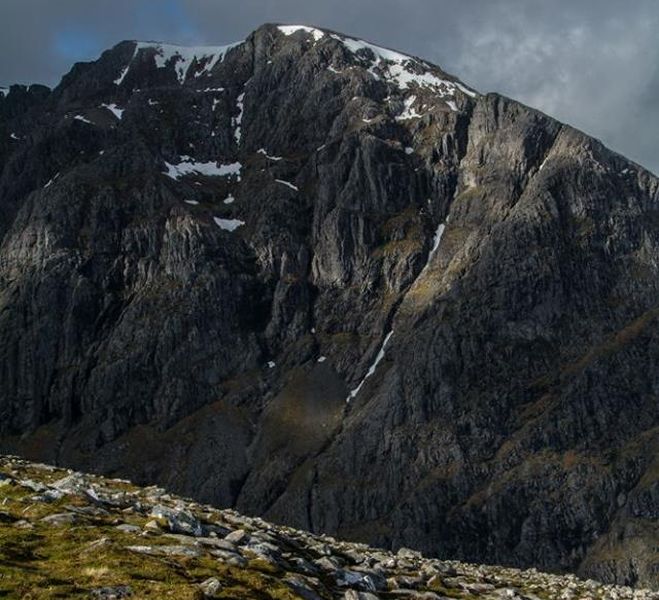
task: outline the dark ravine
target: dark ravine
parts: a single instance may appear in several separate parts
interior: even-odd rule
[[[76,64],[55,89],[13,86],[0,100],[0,451],[103,474],[124,476],[296,527],[388,547],[413,547],[431,556],[559,571],[626,585],[659,587],[659,325],[659,182],[655,176],[584,134],[499,94],[478,94],[435,66],[326,31],[265,25],[231,48],[204,50],[123,41],[92,63]]]

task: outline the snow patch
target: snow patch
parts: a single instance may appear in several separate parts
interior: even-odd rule
[[[354,38],[342,37],[336,34],[332,34],[330,36],[339,41],[354,54],[358,53],[364,50],[369,50],[380,60],[385,60],[396,63],[400,63],[412,59],[411,57],[389,49],[377,46],[363,40]]]
[[[446,223],[439,224],[434,236],[433,241],[433,245],[429,253],[427,262],[428,264],[436,252],[438,248],[446,226]]]
[[[121,85],[127,74],[129,70],[131,65],[137,54],[139,48],[139,44],[136,44],[131,58],[127,64],[122,70],[118,78],[114,80],[115,85]]]
[[[76,120],[82,121],[82,122],[93,125],[94,123],[83,116],[81,115],[75,115],[74,118]]]
[[[320,356],[317,360],[318,363],[321,363],[325,361],[326,360],[326,356]]]
[[[198,205],[199,203],[198,201],[194,200],[184,200],[184,202],[190,205]]]
[[[410,155],[414,152],[414,149],[411,147],[407,147],[404,149],[405,153],[405,154]]]
[[[297,187],[293,184],[287,181],[279,179],[275,179],[275,181],[288,187],[294,190],[295,191],[299,191],[298,187]]]
[[[267,159],[274,161],[277,161],[282,160],[282,157],[274,156],[269,155],[265,149],[264,148],[260,148],[257,152],[264,155]]]
[[[239,162],[235,162],[233,163],[223,164],[218,166],[218,175],[223,176],[236,175],[239,181],[240,178],[240,172],[243,165]]]
[[[359,39],[344,37],[334,34],[329,34],[335,39],[342,43],[351,53],[364,57],[370,51],[374,57],[368,69],[372,76],[392,83],[402,90],[408,89],[413,85],[435,91],[438,95],[452,97],[458,90],[472,97],[476,97],[477,93],[457,81],[452,81],[439,76],[431,72],[433,67],[425,62],[405,54],[375,45]]]
[[[59,172],[49,180],[43,187],[43,189],[44,189],[48,188],[59,176],[60,174]]]
[[[245,224],[245,222],[237,219],[224,219],[217,217],[213,217],[216,224],[222,229],[230,232],[234,231],[239,227]]]
[[[120,120],[122,119],[122,116],[125,109],[120,109],[117,105],[113,103],[114,104],[102,104],[101,106],[109,110]]]
[[[433,239],[433,243],[427,257],[426,262],[424,266],[419,275],[419,277],[426,271],[430,264],[433,257],[438,249],[444,232],[448,221],[448,216],[446,221],[439,224],[434,235]]]
[[[278,26],[278,30],[282,32],[284,35],[289,36],[300,30],[304,31],[312,35],[315,41],[318,41],[323,38],[324,32],[318,29],[312,27],[301,25],[290,25],[286,26]]]
[[[18,140],[20,139],[13,131],[10,135],[10,138],[14,140]]]
[[[163,44],[147,42],[138,42],[136,50],[149,49],[155,49],[154,56],[157,68],[163,68],[173,62],[179,83],[183,84],[190,72],[191,66],[195,65],[193,76],[197,78],[203,75],[209,75],[215,66],[224,59],[229,50],[242,44],[243,40],[226,46],[210,46],[188,47],[169,44]]]
[[[356,397],[366,380],[374,374],[378,365],[385,356],[385,349],[393,333],[393,328],[385,337],[383,342],[378,352],[374,361],[369,368],[366,374],[357,387],[352,390],[345,402],[349,402]]]
[[[175,180],[189,174],[195,174],[207,176],[228,176],[235,175],[240,181],[240,171],[243,166],[239,162],[218,165],[215,161],[205,162],[198,162],[188,156],[181,156],[179,164],[172,164],[165,162],[167,169],[166,175]]]
[[[4,97],[9,94],[9,89],[5,87],[0,86],[0,96]]]
[[[243,92],[238,96],[237,101],[238,115],[233,119],[234,135],[235,140],[238,145],[241,139],[242,133],[242,128],[241,128],[244,106],[244,99],[245,93]]]
[[[235,199],[232,195],[228,195],[223,201],[224,204],[232,204],[235,200]]]
[[[273,361],[268,361],[267,364],[267,366],[271,369],[275,367],[276,365],[277,364]]]
[[[126,66],[122,70],[119,76],[114,82],[117,86],[122,83],[139,51],[146,49],[153,49],[156,68],[163,68],[173,63],[179,83],[184,83],[194,63],[194,78],[204,75],[209,75],[216,64],[223,61],[229,50],[242,44],[243,40],[224,46],[209,46],[189,47],[153,42],[136,42],[133,55]]]
[[[396,120],[407,120],[415,118],[419,118],[423,116],[417,112],[413,105],[416,100],[416,95],[412,95],[405,99],[404,104],[403,110],[400,115],[396,116]]]
[[[457,81],[453,83],[458,89],[467,95],[473,98],[477,97],[479,94],[475,91],[469,88],[460,82]]]

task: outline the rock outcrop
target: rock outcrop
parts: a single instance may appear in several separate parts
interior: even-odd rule
[[[189,49],[153,43],[122,42],[92,63],[77,64],[55,89],[12,87],[0,102],[0,449],[31,458],[150,483],[277,522],[395,549],[407,546],[436,557],[563,571],[627,585],[659,586],[659,372],[655,367],[659,349],[659,183],[656,177],[580,132],[503,96],[477,93],[434,65],[328,31],[267,25],[234,46]]]

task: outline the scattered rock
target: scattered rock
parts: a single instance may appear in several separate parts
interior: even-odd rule
[[[124,585],[118,586],[108,586],[94,589],[91,593],[91,597],[101,600],[118,600],[132,596],[132,590],[130,586]]]
[[[131,551],[139,553],[157,556],[159,555],[168,556],[198,557],[202,554],[201,550],[195,547],[179,545],[140,546],[127,546],[126,548]]]
[[[397,556],[404,559],[416,560],[423,558],[420,552],[403,547],[397,551]]]
[[[89,487],[89,481],[86,477],[79,473],[72,473],[72,474],[58,480],[51,484],[51,487],[66,493],[75,494],[83,494]]]
[[[118,526],[117,524],[116,529],[125,533],[141,533],[142,529],[138,526],[124,523],[119,525]]]
[[[319,573],[319,569],[311,563],[302,557],[294,556],[287,554],[285,557],[288,563],[297,571],[303,573],[307,575],[315,576]]]
[[[170,530],[175,533],[190,534],[190,535],[201,536],[203,532],[200,522],[191,514],[185,510],[175,509],[159,504],[151,509],[149,516],[159,519],[165,519]]]
[[[144,528],[146,531],[155,533],[159,533],[162,531],[160,526],[156,520],[149,520],[149,521],[145,523]]]
[[[99,517],[100,516],[108,516],[111,514],[106,510],[97,506],[86,506],[82,507],[70,505],[65,505],[64,508],[69,511],[82,515]]]
[[[355,588],[366,591],[376,591],[379,589],[386,589],[386,581],[374,574],[368,574],[355,571],[343,570],[338,573],[337,578],[337,582],[340,587],[348,587]]]
[[[222,586],[220,581],[216,577],[212,577],[207,579],[203,582],[199,586],[204,595],[208,597],[212,597],[217,594],[220,590]]]
[[[45,492],[48,488],[44,484],[30,480],[31,479],[19,480],[18,484],[23,487],[25,487],[33,491],[38,493]]]
[[[249,535],[242,529],[238,529],[226,535],[224,539],[235,544],[240,545],[244,543],[247,543],[249,539]]]
[[[226,564],[230,566],[243,567],[249,562],[242,556],[236,553],[226,551],[224,550],[214,549],[210,550],[210,554],[216,558],[221,562]]]
[[[90,543],[84,548],[83,548],[82,552],[87,553],[94,552],[105,547],[110,546],[112,542],[106,537],[102,537]]]
[[[204,546],[220,549],[231,552],[237,552],[236,545],[225,539],[202,537],[198,538],[195,538],[195,541]]]
[[[373,593],[353,590],[348,590],[344,593],[343,598],[345,600],[379,600],[379,597]]]
[[[338,557],[324,556],[314,561],[315,565],[322,570],[331,572],[335,571],[343,566],[343,562]]]
[[[324,600],[311,586],[308,580],[300,576],[292,575],[294,576],[287,576],[285,580],[297,597],[301,598],[303,600]],[[318,581],[314,579],[316,588],[318,585]]]
[[[69,525],[74,523],[79,520],[78,516],[74,513],[70,512],[63,513],[58,513],[46,516],[41,519],[42,522],[52,525],[60,526],[61,525]]]

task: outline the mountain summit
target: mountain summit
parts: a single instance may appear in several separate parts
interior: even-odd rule
[[[483,95],[426,61],[325,30],[303,26],[263,25],[238,45],[188,48],[152,42],[122,42],[91,63],[76,64],[55,89],[13,86],[0,100],[0,450],[65,466],[130,477],[284,524],[395,549],[405,545],[436,557],[565,571],[622,584],[659,586],[659,370],[659,180],[581,132],[496,93]]]

